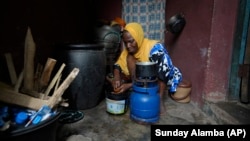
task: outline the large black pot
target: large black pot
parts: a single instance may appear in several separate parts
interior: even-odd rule
[[[99,44],[66,44],[62,45],[57,45],[57,48],[55,57],[59,64],[65,63],[66,66],[63,72],[64,79],[71,72],[74,67],[80,68],[79,74],[77,76],[64,93],[62,97],[69,100],[69,109],[75,109],[82,110],[92,108],[99,104],[99,102],[105,98],[104,87],[105,78],[106,70],[106,55],[103,49],[103,45]]]

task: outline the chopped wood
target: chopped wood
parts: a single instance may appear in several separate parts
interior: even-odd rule
[[[24,89],[31,91],[33,90],[34,80],[34,62],[36,46],[33,39],[30,28],[29,26],[26,35],[25,42],[24,59]]]
[[[78,68],[74,68],[64,81],[62,83],[59,87],[51,97],[49,100],[48,105],[53,108],[58,102],[58,101],[66,89],[68,88],[70,84],[75,78],[78,74],[79,73],[79,69]]]
[[[50,92],[50,91],[54,86],[58,79],[60,79],[61,74],[63,70],[66,65],[63,63],[58,71],[50,83],[45,92],[45,96],[47,96]]]
[[[6,63],[7,61],[7,66],[8,68],[11,81],[11,84],[14,85],[15,85],[16,81],[17,81],[17,77],[13,61],[11,53],[5,53]]]
[[[48,100],[44,100],[32,97],[28,95],[22,94],[14,91],[10,89],[2,88],[0,86],[0,92],[1,90],[0,96],[0,100],[3,102],[12,104],[28,108],[36,110],[39,110],[43,105],[47,105],[48,104]]]
[[[62,74],[61,73],[57,80],[54,90],[54,94],[55,92],[58,88],[60,83]]]
[[[43,64],[42,66],[39,62],[36,69],[36,72],[34,78],[34,91],[39,91],[40,88],[39,87],[40,79],[42,74],[43,68]]]
[[[20,89],[20,92],[27,95],[31,96],[35,98],[39,98],[39,99],[43,98],[43,94],[36,91],[25,89],[24,87]]]
[[[40,79],[39,88],[40,88],[39,92],[44,92],[43,90],[47,87],[50,80],[51,74],[55,65],[57,61],[56,60],[52,58],[48,58],[44,68]]]
[[[24,107],[36,110],[39,110],[43,105],[47,105],[51,107],[51,108],[55,108],[56,105],[60,105],[61,102],[65,102],[66,101],[62,101],[62,96],[64,92],[79,73],[79,69],[75,67],[63,82],[53,94],[52,96],[48,96],[44,98],[46,99],[41,99],[42,95],[43,96],[45,95],[43,93],[39,93],[35,91],[30,91],[23,88],[20,91],[22,92],[18,92],[15,90],[10,86],[4,83],[0,83],[0,101],[7,103]],[[60,80],[61,74],[60,74],[57,80],[58,81]],[[22,72],[19,77],[19,80],[22,80],[21,77]],[[33,94],[32,95],[32,96],[29,95]],[[35,95],[36,97],[33,96]]]
[[[24,73],[23,69],[19,76],[17,81],[14,87],[14,91],[17,92],[19,92],[19,90],[21,86],[23,79],[23,73],[24,75],[23,71]]]
[[[0,82],[0,88],[13,89],[11,86],[3,82]]]

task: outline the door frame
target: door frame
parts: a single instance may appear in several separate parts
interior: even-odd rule
[[[231,66],[230,76],[229,85],[229,95],[228,99],[231,100],[238,100],[240,99],[240,95],[241,79],[242,78],[238,77],[239,65],[244,63],[245,53],[247,45],[248,34],[250,13],[250,1],[248,0],[240,0],[238,11],[238,16],[235,34],[234,38],[232,59]]]

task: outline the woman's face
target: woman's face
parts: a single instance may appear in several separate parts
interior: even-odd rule
[[[122,39],[123,37],[123,41],[128,52],[132,54],[135,54],[138,50],[138,44],[137,43],[128,31],[124,30],[123,32]]]

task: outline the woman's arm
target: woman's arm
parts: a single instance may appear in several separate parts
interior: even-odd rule
[[[121,77],[121,73],[119,69],[114,69],[114,77],[112,81],[112,83],[113,89],[115,93],[122,93],[126,91],[132,87],[132,82],[127,82],[123,83],[123,81]]]
[[[119,66],[120,65],[114,65],[114,72],[113,70],[114,77],[112,83],[113,88],[116,89],[121,86],[121,80],[122,82],[121,77],[121,70]]]
[[[177,86],[182,79],[182,75],[179,69],[173,65],[172,61],[166,49],[162,44],[158,43],[152,49],[150,53],[150,61],[155,62],[158,64],[158,78],[163,81],[166,85],[170,86],[170,90],[173,92],[175,92]]]

